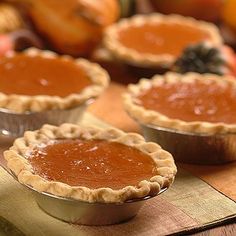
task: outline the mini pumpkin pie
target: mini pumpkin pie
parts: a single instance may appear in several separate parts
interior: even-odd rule
[[[21,53],[12,52],[0,58],[0,107],[5,108],[13,112],[21,113],[30,112],[38,112],[55,109],[69,109],[81,104],[91,98],[97,97],[104,89],[108,85],[109,77],[106,71],[102,69],[99,65],[90,62],[84,59],[74,59],[68,56],[61,56],[49,51],[43,51],[31,48]]]
[[[183,75],[170,72],[164,75],[158,75],[149,80],[144,78],[138,84],[129,86],[129,92],[124,95],[124,104],[127,111],[133,118],[142,124],[168,128],[180,131],[203,134],[215,134],[236,133],[236,81],[233,77],[227,76],[218,76],[214,74],[208,74],[188,73]]]
[[[128,19],[124,19],[106,29],[104,39],[104,45],[112,54],[114,56],[122,61],[135,66],[144,67],[170,67],[172,64],[185,48],[189,45],[207,41],[211,44],[217,46],[222,44],[222,39],[218,30],[217,27],[212,24],[201,21],[198,21],[192,18],[175,15],[164,15],[155,13],[157,14],[145,15],[138,15]]]
[[[88,202],[123,202],[130,199],[138,198],[155,195],[162,189],[169,186],[173,182],[176,172],[176,168],[171,154],[161,149],[159,145],[149,142],[145,142],[143,137],[137,134],[124,132],[113,128],[104,129],[85,127],[69,124],[62,124],[60,127],[45,125],[39,130],[25,132],[24,137],[16,139],[10,150],[4,152],[4,156],[7,161],[8,168],[15,174],[20,182],[26,185],[32,186],[36,191],[50,193],[56,195]]]

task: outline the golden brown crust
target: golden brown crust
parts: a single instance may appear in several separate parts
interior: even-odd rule
[[[158,144],[150,142],[147,143],[142,136],[134,133],[124,133],[123,131],[113,128],[101,129],[93,127],[85,127],[69,124],[63,124],[59,127],[48,125],[44,125],[40,130],[34,131],[29,131],[25,132],[24,137],[16,139],[12,147],[8,150],[4,152],[4,156],[7,161],[7,166],[18,178],[19,182],[31,186],[36,190],[40,192],[47,192],[59,196],[90,202],[103,202],[107,203],[114,202],[123,202],[130,199],[141,198],[150,195],[155,195],[162,189],[169,186],[173,181],[176,173],[176,167],[172,155],[160,148]],[[86,187],[78,186],[72,187],[66,184],[54,181],[47,181],[38,175],[33,173],[32,168],[30,164],[25,157],[28,151],[32,149],[36,145],[51,140],[59,138],[77,138],[79,137],[86,139],[102,139],[122,143],[136,148],[147,154],[155,161],[158,175],[154,176],[149,180],[144,180],[139,183],[137,187],[129,186],[119,190],[114,190],[110,188],[106,188],[90,189]]]
[[[85,59],[73,59],[72,63],[75,63],[82,67],[88,75],[91,80],[93,84],[88,86],[79,93],[74,93],[62,98],[63,97],[55,96],[39,95],[35,96],[19,95],[15,94],[7,95],[0,92],[0,107],[7,109],[12,112],[20,113],[31,112],[38,112],[55,109],[68,109],[82,104],[88,100],[96,97],[102,93],[104,89],[108,86],[109,81],[109,77],[108,73],[97,64],[89,62]],[[65,55],[61,56],[53,52],[44,50],[40,50],[35,48],[31,48],[24,51],[25,54],[31,57],[38,56],[47,58],[49,57],[51,58],[58,57],[62,60],[72,60],[70,56]],[[8,55],[10,56],[14,56],[14,52]]]
[[[218,84],[221,86],[228,84],[236,89],[236,81],[233,77],[229,76],[220,76],[209,74],[188,73],[184,75],[172,72],[169,72],[164,75],[157,75],[150,79],[141,79],[137,85],[128,85],[128,93],[124,94],[123,98],[126,111],[137,121],[142,124],[151,125],[173,129],[184,132],[196,133],[211,134],[215,134],[236,133],[236,124],[215,123],[205,122],[200,121],[188,122],[177,119],[172,119],[156,111],[146,109],[140,105],[135,101],[136,97],[143,91],[150,88],[151,86],[160,85],[164,83],[174,83],[178,82],[185,83],[193,83],[197,80],[203,83],[209,84],[213,82]]]
[[[127,19],[123,19],[107,28],[106,32],[105,30],[104,43],[105,47],[117,58],[126,63],[142,67],[158,67],[156,66],[169,67],[173,63],[176,58],[170,54],[159,54],[161,55],[146,53],[147,54],[137,52],[137,51],[131,48],[127,48],[119,42],[118,37],[119,30],[127,28],[133,26],[140,25],[153,22],[158,24],[163,22],[173,24],[187,25],[199,29],[201,29],[209,34],[210,37],[209,42],[210,43],[217,46],[222,44],[222,38],[217,27],[212,24],[203,21],[195,20],[194,18],[171,14],[172,15],[164,15],[156,13],[149,15],[137,15]]]

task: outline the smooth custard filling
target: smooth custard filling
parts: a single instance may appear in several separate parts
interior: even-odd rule
[[[92,140],[70,139],[63,139],[51,141],[49,143],[40,145],[33,149],[27,157],[28,160],[32,166],[35,173],[48,180],[59,181],[74,186],[82,186],[90,188],[96,188],[109,187],[113,189],[120,189],[126,186],[137,186],[138,183],[143,180],[148,180],[156,174],[156,165],[153,159],[149,156],[135,148],[120,143],[103,140]]]
[[[207,32],[197,28],[185,25],[175,24],[174,23],[168,24],[167,23],[151,24],[147,23],[139,26],[134,26],[119,30],[118,39],[125,47],[133,49],[141,53],[160,54],[170,54],[175,56],[179,56],[184,48],[188,45],[206,40],[209,40],[210,36]]]
[[[59,96],[64,97],[70,94],[79,92],[87,86],[91,85],[92,83],[90,79],[87,75],[83,68],[71,60],[63,60],[59,58],[45,58],[38,56],[33,57],[18,53],[12,57],[0,57],[0,92],[7,94],[29,95],[31,96],[38,95],[42,95]]]
[[[148,109],[156,111],[172,119],[178,119],[189,122],[194,121],[202,121],[215,123],[222,122],[228,124],[236,124],[236,88],[229,85],[221,86],[215,82],[209,84],[198,82],[193,83],[169,83],[153,87],[147,90],[138,96],[138,104]]]

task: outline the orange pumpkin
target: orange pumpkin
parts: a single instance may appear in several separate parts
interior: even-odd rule
[[[37,30],[44,37],[53,49],[61,53],[71,54],[72,56],[84,55],[88,54],[101,39],[102,33],[104,28],[118,19],[120,12],[118,0],[68,0],[64,1],[52,0],[23,0],[29,4],[28,12]]]
[[[236,13],[235,15],[236,7],[236,1],[234,0],[226,0],[224,6],[222,10],[222,18],[225,24],[231,28],[234,32],[236,35]]]
[[[196,18],[200,20],[203,20],[215,22],[219,21],[220,13],[224,0],[149,0],[154,8],[156,10],[162,13],[167,14],[174,13],[186,16],[190,16]]]

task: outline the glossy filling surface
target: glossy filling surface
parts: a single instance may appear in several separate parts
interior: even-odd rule
[[[32,166],[35,173],[48,180],[59,181],[74,186],[81,186],[93,188],[109,187],[113,189],[119,189],[129,185],[136,186],[141,180],[149,180],[156,172],[156,166],[154,161],[146,154],[135,148],[131,147],[115,142],[111,142],[103,140],[91,140],[69,139],[62,140],[55,140],[37,147],[33,149],[27,157]]]
[[[163,23],[159,24],[145,24],[141,26],[134,26],[123,29],[119,31],[118,39],[125,47],[133,49],[141,53],[160,54],[170,54],[176,56],[178,56],[186,46],[190,44],[200,42],[209,39],[210,37],[208,33],[204,31],[190,26],[175,24],[168,24]]]
[[[200,82],[196,82],[194,83],[176,83],[160,85],[147,90],[138,97],[138,103],[147,109],[154,110],[170,118],[183,120],[188,122],[193,121],[203,121],[215,123],[221,122],[229,124],[236,124],[236,88],[230,87],[230,85],[225,86],[221,86],[216,83],[205,84]]]
[[[71,60],[64,60],[57,58],[44,58],[37,56],[33,57],[27,56],[23,54],[17,54],[12,57],[0,57],[0,92],[7,94],[30,95],[30,96],[39,95],[54,95],[64,97],[70,94],[79,92],[87,86],[92,84],[90,78],[86,74],[83,68],[76,64]]]

